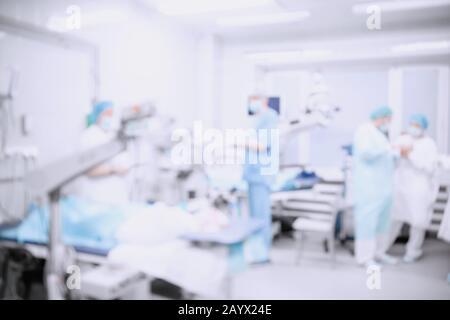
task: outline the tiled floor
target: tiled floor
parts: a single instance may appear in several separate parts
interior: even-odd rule
[[[387,266],[382,268],[380,276],[381,290],[369,290],[366,284],[369,276],[365,269],[357,266],[350,252],[341,247],[337,253],[337,262],[333,269],[327,257],[323,255],[321,246],[309,244],[299,264],[295,265],[295,253],[293,239],[285,238],[275,242],[273,250],[273,264],[253,267],[234,277],[232,299],[450,299],[450,285],[447,281],[447,276],[450,271],[450,245],[434,239],[427,239],[424,246],[425,256],[419,261],[412,264],[401,263],[395,266]],[[401,245],[395,245],[391,253],[400,257],[405,247]]]

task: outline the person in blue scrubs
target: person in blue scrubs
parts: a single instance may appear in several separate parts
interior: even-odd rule
[[[354,214],[355,222],[355,255],[358,263],[367,267],[381,262],[388,264],[395,264],[397,260],[385,253],[385,244],[391,220],[390,216],[393,198],[394,160],[395,152],[389,140],[388,134],[392,116],[392,111],[389,107],[383,106],[374,110],[371,115],[371,121],[360,126],[354,136],[353,183]]]
[[[244,180],[248,183],[248,196],[250,217],[262,220],[264,224],[263,229],[250,240],[249,246],[250,262],[255,263],[265,263],[270,261],[270,250],[272,242],[272,230],[271,205],[270,198],[271,188],[276,174],[268,167],[278,169],[279,155],[274,153],[279,150],[273,145],[279,141],[273,141],[273,137],[271,134],[271,129],[277,129],[278,125],[278,113],[269,107],[267,98],[258,96],[250,98],[249,112],[255,119],[254,128],[259,133],[265,130],[267,134],[267,139],[261,139],[261,136],[253,142],[247,144],[246,149],[246,159],[243,176]],[[250,159],[257,159],[256,163]]]

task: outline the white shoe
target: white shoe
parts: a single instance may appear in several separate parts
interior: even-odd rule
[[[381,265],[379,264],[374,260],[370,260],[360,265],[362,266],[366,269],[373,268],[377,268],[381,269]]]
[[[390,255],[387,254],[377,255],[376,259],[383,264],[390,265],[394,265],[398,263],[399,259]]]
[[[403,262],[407,263],[411,263],[415,262],[421,258],[422,254],[410,255],[409,256],[408,254],[404,256],[402,260],[403,260]]]

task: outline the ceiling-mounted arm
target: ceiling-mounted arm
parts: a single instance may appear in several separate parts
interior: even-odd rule
[[[125,140],[117,139],[105,144],[74,155],[69,156],[44,167],[44,168],[30,172],[25,179],[25,184],[29,195],[31,199],[39,199],[45,197],[49,194],[61,188],[78,177],[84,174],[96,166],[113,157],[125,149]]]

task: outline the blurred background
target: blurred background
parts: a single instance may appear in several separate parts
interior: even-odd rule
[[[450,151],[450,0],[226,0],[132,0],[128,1],[40,0],[0,0],[0,135],[1,141],[0,182],[0,208],[2,277],[0,294],[5,298],[79,297],[100,299],[115,298],[113,287],[131,278],[136,285],[118,298],[143,298],[220,297],[224,279],[227,297],[238,299],[402,299],[449,299],[450,248],[439,236],[449,195],[448,158]],[[425,228],[424,257],[412,264],[403,263],[381,269],[381,289],[370,287],[371,275],[354,262],[353,200],[351,186],[354,133],[360,125],[369,121],[373,109],[385,105],[391,108],[390,142],[406,132],[414,113],[427,117],[427,135],[435,144],[436,194],[428,204],[432,217]],[[253,100],[261,100],[276,116],[280,130],[279,173],[272,184],[272,194],[258,194],[271,208],[271,232],[273,239],[270,264],[246,264],[258,251],[258,242],[248,239],[260,226],[235,221],[236,217],[252,217],[251,182],[242,177],[242,165],[208,166],[201,163],[174,164],[170,157],[174,147],[173,130],[182,129],[194,134],[194,122],[219,130],[249,128],[256,118],[251,115]],[[96,198],[92,184],[106,173],[126,184],[125,191],[102,189],[104,198]],[[81,268],[81,289],[46,291],[75,274],[67,269],[67,261]],[[85,135],[109,109],[114,110],[109,136]],[[406,222],[391,251],[400,258],[409,236]],[[53,266],[50,276],[42,277],[44,261]],[[116,166],[98,168],[114,157]],[[107,141],[117,142],[102,149],[93,148]],[[128,160],[117,159],[116,154],[127,152]],[[110,275],[113,264],[116,278],[100,281]],[[49,242],[49,253],[38,251]],[[50,225],[50,221],[57,221],[64,229]],[[181,210],[191,213],[187,222]],[[109,188],[118,181],[107,180]],[[286,191],[302,192],[286,196]]]

